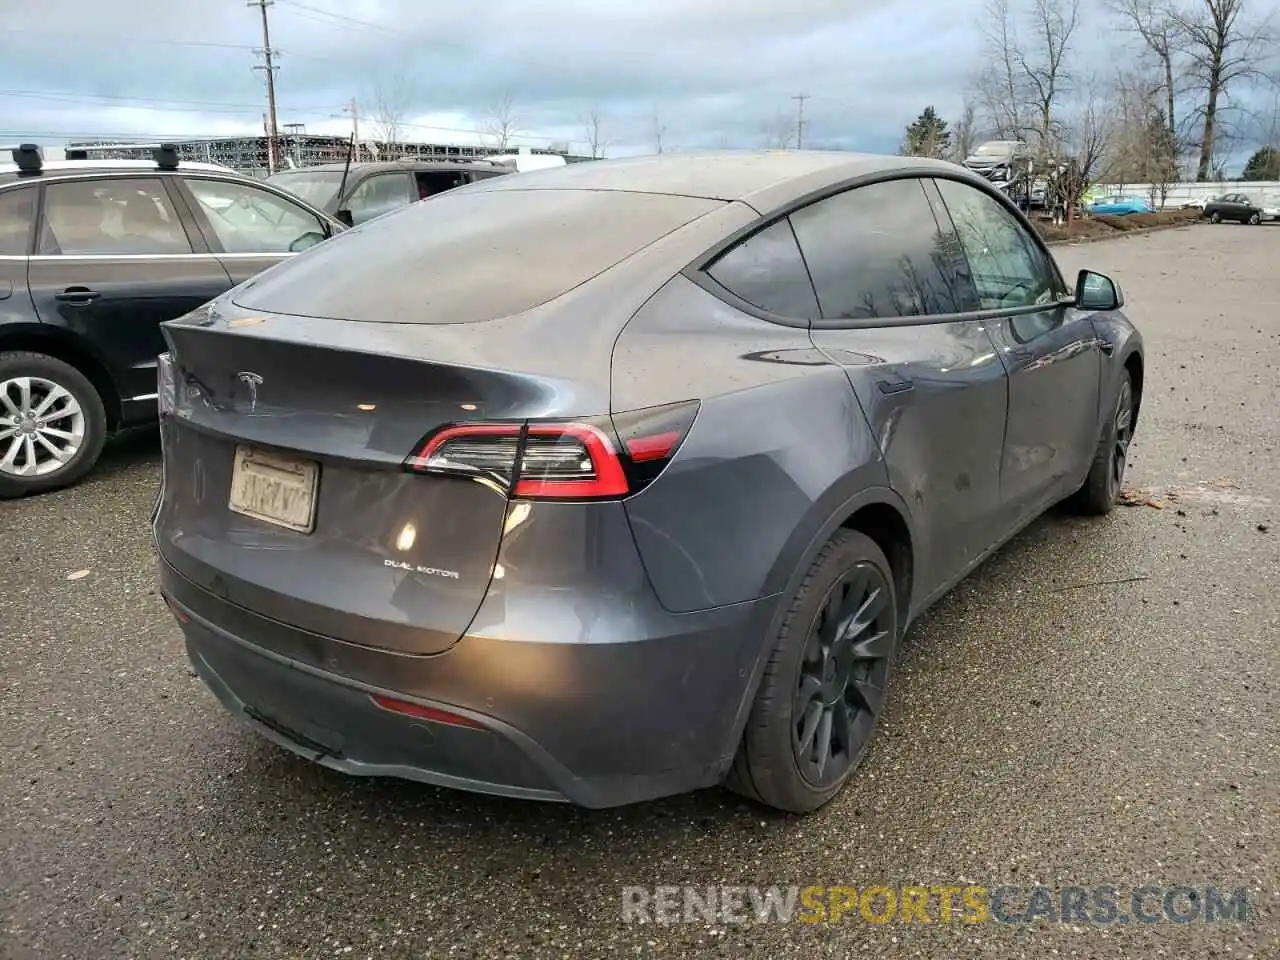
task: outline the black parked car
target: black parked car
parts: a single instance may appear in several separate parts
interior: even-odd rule
[[[359,224],[397,208],[469,183],[515,172],[513,168],[496,162],[481,160],[427,160],[406,159],[393,161],[327,164],[280,172],[266,181],[286,190],[349,225]]]
[[[174,147],[157,149],[155,161],[44,161],[37,146],[25,145],[13,150],[13,164],[0,164],[0,499],[70,486],[92,469],[110,432],[156,418],[156,356],[165,349],[159,323],[183,315],[257,273],[345,229],[343,224],[282,190],[213,164],[179,163]]]
[[[1205,205],[1203,215],[1213,223],[1217,223],[1227,220],[1256,225],[1262,222],[1280,219],[1280,201],[1273,198],[1239,193],[1230,193],[1210,201]]]

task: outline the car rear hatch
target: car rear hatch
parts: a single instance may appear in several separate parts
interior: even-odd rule
[[[395,221],[451,202],[446,194],[322,244],[198,312],[163,326],[172,357],[164,366],[173,386],[162,385],[165,475],[155,534],[162,557],[180,573],[222,598],[318,635],[406,653],[433,654],[449,648],[466,630],[487,592],[507,518],[507,486],[490,478],[423,475],[407,467],[429,439],[451,425],[608,413],[609,358],[618,323],[586,282],[632,252],[705,212],[707,202],[655,196],[639,206],[644,227],[602,242],[583,221],[591,205],[576,206],[562,221],[577,233],[487,235],[470,223],[471,236],[424,245],[446,231],[425,229],[397,244]],[[513,269],[503,274],[457,257],[485,245]],[[501,247],[528,248],[537,276],[527,276]],[[555,209],[553,198],[543,190],[534,203],[501,203],[508,209]],[[373,267],[363,266],[360,246],[378,248]],[[620,322],[639,304],[614,302]],[[502,455],[515,462],[514,442]]]

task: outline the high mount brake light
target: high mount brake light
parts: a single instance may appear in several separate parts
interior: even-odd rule
[[[656,478],[683,442],[698,410],[697,400],[614,415],[573,421],[487,422],[449,424],[425,438],[418,451],[406,459],[404,466],[412,472],[469,477],[502,487],[511,497],[542,500],[581,500],[614,499],[634,494]]]

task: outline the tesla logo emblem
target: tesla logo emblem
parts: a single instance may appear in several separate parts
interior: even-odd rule
[[[263,378],[259,375],[252,372],[245,371],[237,374],[237,379],[248,386],[250,398],[250,412],[252,413],[256,410],[257,392],[257,387],[263,382]]]

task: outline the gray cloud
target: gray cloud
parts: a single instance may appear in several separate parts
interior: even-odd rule
[[[419,0],[277,0],[270,10],[272,45],[281,51],[278,89],[280,123],[304,123],[309,132],[349,132],[342,105],[356,96],[368,121],[376,88],[402,76],[408,90],[401,129],[407,139],[473,141],[503,95],[510,94],[519,118],[517,141],[536,145],[563,139],[584,150],[583,114],[596,108],[611,155],[650,150],[656,113],[668,148],[764,145],[777,127],[795,116],[794,95],[805,94],[806,144],[879,151],[896,149],[905,125],[928,103],[951,120],[958,115],[964,87],[980,57],[979,23],[984,0],[647,0],[642,4],[603,0],[491,0],[481,4],[424,3]],[[247,135],[261,131],[266,98],[253,51],[261,43],[257,10],[238,0],[197,0],[190,6],[157,0],[48,0],[7,11],[0,27],[0,142],[27,137],[51,144],[70,136]],[[1087,0],[1090,7],[1075,41],[1081,71],[1112,72],[1120,38],[1095,8],[1102,0]]]
[[[341,108],[352,96],[363,100],[367,120],[376,88],[402,76],[407,88],[403,131],[408,138],[470,140],[508,92],[519,116],[519,141],[570,140],[584,146],[583,114],[596,108],[612,154],[650,149],[656,112],[669,147],[762,145],[781,117],[794,116],[793,95],[805,93],[806,141],[866,149],[893,149],[907,120],[931,101],[945,114],[958,109],[961,81],[975,51],[974,31],[967,26],[982,0],[933,0],[927,11],[904,0],[650,0],[642,4],[573,0],[498,0],[482,4],[425,4],[408,0],[280,0],[270,8],[272,46],[282,51],[277,82],[280,121],[304,123],[311,132],[347,132]],[[265,106],[261,75],[251,71],[260,37],[256,8],[204,0],[199,11],[159,0],[50,0],[5,14],[0,39],[9,52],[0,62],[0,141],[31,135],[47,143],[70,136],[257,133]]]

